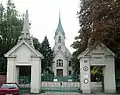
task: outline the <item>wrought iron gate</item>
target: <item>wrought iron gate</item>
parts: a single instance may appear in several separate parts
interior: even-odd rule
[[[80,79],[79,75],[75,74],[70,76],[66,76],[56,77],[52,75],[48,74],[44,76],[42,76],[42,92],[80,92]]]
[[[47,75],[41,76],[42,81],[40,85],[42,85],[41,88],[41,92],[80,92],[80,78],[78,74],[70,75],[72,76],[68,76],[54,77],[56,76],[49,74],[45,74]],[[26,76],[20,76],[19,79],[20,92],[22,93],[25,92],[30,92],[30,84],[31,80],[30,77]]]
[[[19,76],[19,83],[20,93],[29,93],[30,91],[30,86],[31,78],[28,76]]]

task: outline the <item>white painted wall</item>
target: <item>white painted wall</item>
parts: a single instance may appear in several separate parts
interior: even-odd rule
[[[90,83],[91,81],[90,76],[91,78],[90,73],[90,67],[89,58],[81,58],[80,63],[81,63],[80,66],[80,80],[82,93],[91,93],[91,87]],[[83,68],[86,67],[84,66],[88,67],[88,70],[86,71],[85,72]],[[88,83],[83,82],[85,81],[86,78],[88,81]]]
[[[83,68],[85,65],[89,67],[92,66],[102,66],[104,67],[103,71],[104,77],[104,91],[107,93],[115,93],[116,91],[115,75],[115,65],[114,56],[112,52],[106,48],[105,48],[98,46],[97,48],[93,48],[91,51],[87,51],[81,54],[79,60],[80,58],[80,72],[81,76],[80,74],[81,78],[81,88],[83,91],[83,93],[88,93],[88,91],[85,90],[86,88],[86,86],[91,90],[91,88],[88,83],[87,85],[83,83],[84,76],[87,74],[90,76],[90,72],[88,70],[85,74],[85,71],[83,71]],[[87,60],[89,61],[85,62],[83,61]],[[86,55],[83,54],[85,53]],[[89,76],[88,79],[89,81]],[[91,92],[90,90],[89,93],[90,92]]]
[[[41,59],[39,58],[32,58],[32,62],[31,71],[31,93],[39,93],[41,88]]]
[[[15,56],[13,57],[8,57],[7,60],[7,82],[18,83],[19,69],[18,67],[21,66],[31,66],[31,93],[39,93],[41,89],[41,58],[36,54],[34,54],[36,53],[29,48],[31,47],[28,47],[25,43],[21,43],[23,44],[21,45],[14,51],[12,51],[14,52],[9,55],[11,56]],[[36,51],[35,48],[34,50]]]
[[[7,82],[8,82],[16,83],[17,81],[16,82],[17,79],[16,72],[15,59],[16,58],[7,58]]]
[[[54,65],[54,68],[53,68],[55,76],[57,75],[57,71],[56,73],[57,69],[63,69],[63,76],[67,76],[68,69],[67,68],[67,64],[68,66],[67,60],[66,60],[64,55],[60,52],[58,52],[54,59],[54,61],[55,61],[53,65]],[[58,59],[62,59],[63,61],[63,67],[57,67],[56,63]]]
[[[106,62],[105,60],[106,64],[106,67],[104,69],[104,91],[108,93],[115,93],[116,92],[116,88],[115,75],[115,70],[114,61],[114,57],[109,57],[111,58],[106,58]]]

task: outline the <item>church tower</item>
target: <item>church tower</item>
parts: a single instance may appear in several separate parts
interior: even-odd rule
[[[72,71],[71,64],[70,58],[71,60],[71,54],[67,48],[66,49],[65,42],[65,34],[64,30],[62,26],[60,15],[60,11],[59,14],[59,20],[57,28],[55,34],[54,41],[55,39],[55,44],[53,49],[54,51],[54,56],[53,71],[55,76],[66,76],[71,75]]]

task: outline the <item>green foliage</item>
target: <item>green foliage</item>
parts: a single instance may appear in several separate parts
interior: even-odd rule
[[[91,71],[92,76],[93,75],[97,75],[95,74],[100,75],[102,74],[101,71],[102,73],[102,68],[100,67],[94,66]]]
[[[101,42],[107,46],[109,48],[115,53],[117,58],[119,58],[120,56],[120,23],[120,1],[118,0],[86,0],[81,0],[80,5],[81,9],[78,13],[78,15],[80,26],[80,30],[77,32],[79,33],[78,36],[75,37],[75,40],[72,45],[73,48],[77,50],[74,52],[78,55],[72,56],[76,57],[74,59],[88,47],[94,46],[100,43]],[[92,74],[99,74],[96,72],[100,71],[98,69],[94,69],[92,72]],[[73,61],[76,62],[76,66],[73,66],[79,71],[78,67],[77,69],[78,64],[77,61]]]
[[[78,76],[80,72],[79,68],[80,70],[80,64],[78,58],[77,60],[77,55],[75,51],[73,54],[73,57],[71,59],[72,66],[74,73],[73,71],[74,75],[77,71]]]
[[[49,44],[49,42],[46,36],[41,44],[40,42],[39,42],[37,38],[33,38],[33,42],[35,49],[37,49],[42,55],[43,53],[44,59],[42,61],[42,66],[41,64],[42,68],[42,72],[44,75],[45,77],[46,74],[50,75],[48,74],[53,74],[52,70],[50,69],[52,69],[53,57],[53,52]]]
[[[7,5],[7,6],[5,9],[1,4],[0,11],[0,72],[5,72],[6,74],[7,61],[5,57],[4,56],[5,53],[7,52],[13,47],[17,44],[18,39],[21,34],[21,33],[23,26],[23,19],[21,15],[16,11],[14,3],[10,0],[8,0]],[[49,72],[51,72],[51,68],[48,67],[52,66],[53,58],[53,52],[50,47],[49,44],[47,37],[46,36],[44,40],[41,44],[36,37],[33,38],[33,42],[35,49],[36,49],[41,53],[43,54],[44,58],[42,62],[42,73],[43,71],[43,70]],[[29,72],[28,70],[25,72]]]
[[[6,58],[4,58],[4,54],[12,48],[17,42],[18,38],[20,35],[22,30],[23,22],[22,18],[21,18],[15,8],[15,7],[14,3],[10,0],[8,0],[7,4],[7,8],[4,8],[1,4],[0,11],[0,71],[5,72],[6,72]]]
[[[40,53],[41,48],[41,44],[38,39],[34,37],[33,40],[33,44],[36,50],[38,50]]]
[[[103,72],[102,69],[103,67],[98,66],[95,66],[91,67],[91,81],[102,81]]]
[[[42,61],[42,74],[44,70],[45,71],[49,73],[53,73],[52,72],[51,68],[52,70],[53,57],[53,52],[49,44],[49,42],[46,36],[45,37],[42,43],[41,42],[40,51],[39,49],[40,53],[42,53],[44,57],[44,59]]]

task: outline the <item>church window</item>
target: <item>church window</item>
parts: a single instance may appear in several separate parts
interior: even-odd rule
[[[71,61],[69,61],[69,67],[71,67]]]
[[[59,36],[58,41],[60,44],[61,42],[61,36]]]
[[[63,67],[63,60],[62,59],[58,59],[56,64],[58,68],[59,67]]]
[[[69,75],[73,74],[72,73],[70,69],[69,71]]]
[[[59,65],[57,61],[57,63],[57,68]]]

